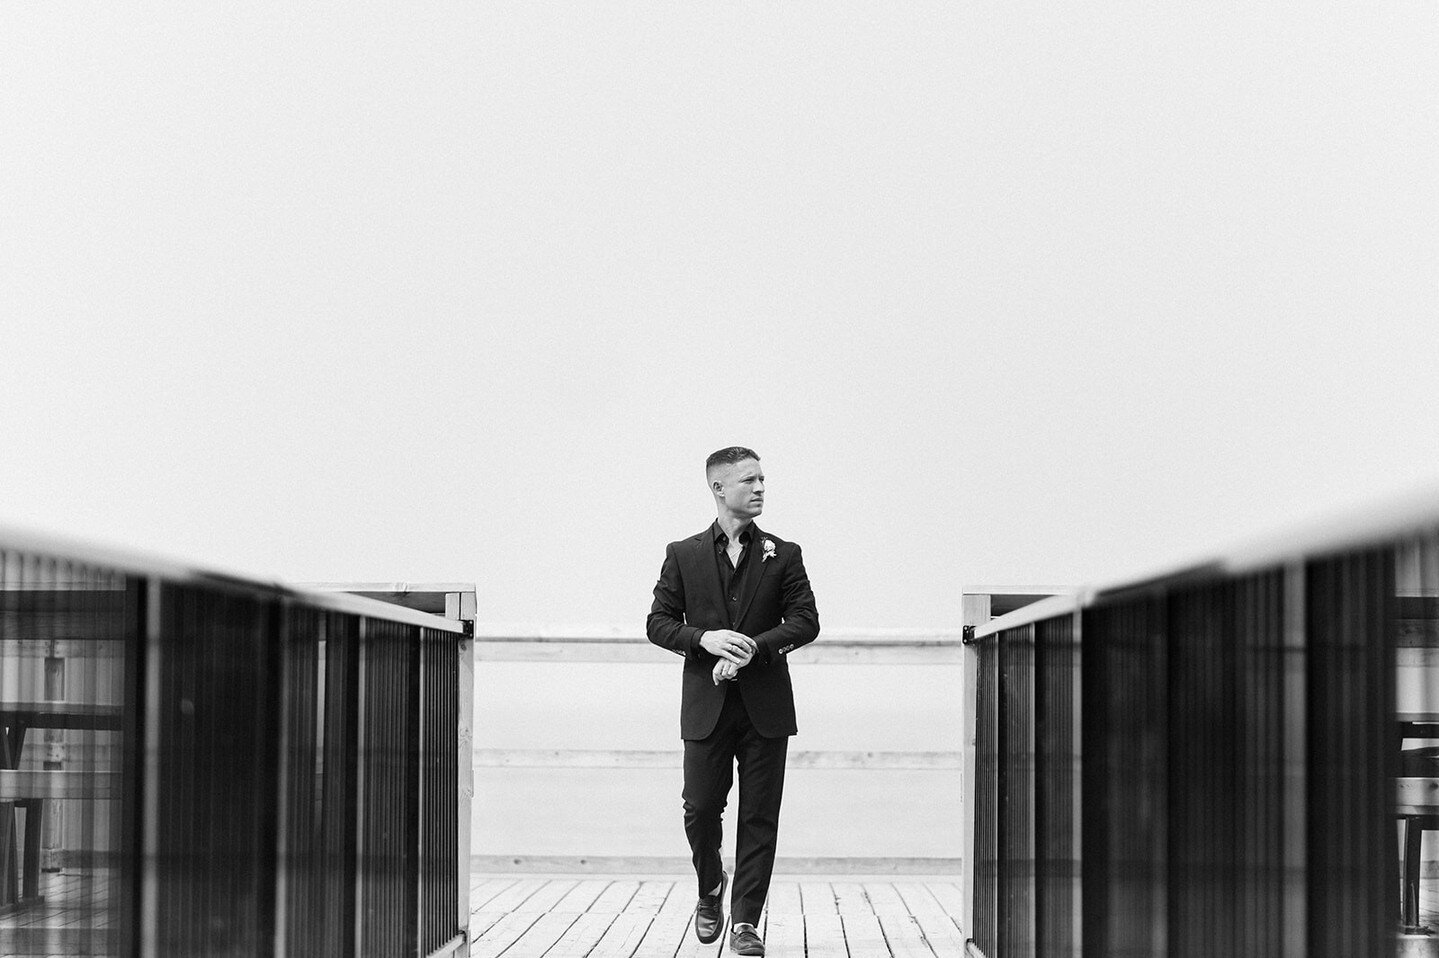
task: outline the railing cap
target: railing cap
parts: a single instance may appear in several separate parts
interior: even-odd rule
[[[476,618],[477,604],[477,588],[474,583],[456,582],[422,583],[412,582],[301,582],[292,584],[297,588],[313,592],[355,594],[387,603],[471,623]]]
[[[466,628],[458,621],[369,598],[345,593],[312,591],[278,581],[200,567],[165,557],[50,533],[41,533],[0,524],[0,550],[11,550],[71,563],[105,569],[132,576],[161,578],[178,583],[205,585],[265,594],[277,598],[296,600],[316,607],[461,634]]]
[[[474,632],[475,641],[482,643],[521,642],[547,644],[583,643],[588,644],[648,644],[644,630],[630,626],[580,625],[490,622],[476,622]],[[828,645],[865,646],[926,646],[959,645],[963,630],[955,628],[890,627],[882,628],[842,627],[834,628],[824,627],[818,640]]]
[[[1252,573],[1264,569],[1279,568],[1312,558],[1374,547],[1439,529],[1439,482],[1367,507],[1352,509],[1322,522],[1316,521],[1285,532],[1267,534],[1204,559],[1172,566],[1150,577],[1134,577],[1080,590],[1073,595],[1057,596],[1028,605],[976,627],[974,639],[1075,612],[1103,598],[1152,590],[1165,590],[1185,582],[1197,582]]]
[[[1084,594],[1060,594],[1050,596],[1000,616],[976,627],[974,633],[975,640],[1000,632],[1038,622],[1073,614],[1083,606],[1085,598]]]
[[[1103,584],[1087,590],[1091,599],[1169,587],[1186,581],[1193,582],[1243,575],[1266,569],[1275,569],[1314,558],[1379,546],[1439,529],[1439,482],[1373,504],[1342,511],[1327,519],[1317,519],[1283,530],[1270,532],[1240,542],[1193,561],[1171,564],[1152,576],[1127,578]]]

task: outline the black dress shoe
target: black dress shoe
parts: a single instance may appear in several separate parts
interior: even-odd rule
[[[739,956],[764,956],[765,950],[763,941],[751,926],[744,926],[732,932],[730,939],[730,950]]]
[[[724,922],[722,902],[728,882],[728,874],[722,871],[722,881],[717,894],[701,896],[698,900],[695,911],[694,924],[697,937],[701,943],[710,944],[717,940]]]

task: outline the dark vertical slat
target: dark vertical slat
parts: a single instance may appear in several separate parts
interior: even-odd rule
[[[1279,955],[1283,951],[1285,860],[1286,713],[1289,707],[1285,693],[1284,572],[1273,570],[1244,580],[1240,602],[1241,673],[1246,680],[1241,690],[1245,760],[1243,791],[1251,811],[1244,819],[1242,841],[1245,883],[1238,893],[1245,937],[1241,944],[1243,954],[1257,956]]]
[[[283,658],[285,665],[281,708],[284,714],[285,738],[283,755],[285,800],[284,805],[282,876],[286,884],[280,905],[284,908],[286,955],[322,956],[324,916],[320,906],[327,875],[323,867],[322,822],[317,813],[315,797],[318,787],[317,761],[319,728],[316,719],[317,700],[320,692],[317,672],[322,612],[297,606],[284,608]]]
[[[424,678],[421,757],[421,791],[424,811],[421,817],[421,950],[427,954],[452,939],[460,924],[456,911],[458,867],[456,845],[457,758],[454,738],[458,722],[457,680],[458,648],[449,635],[424,629],[421,672]]]
[[[1174,668],[1172,729],[1184,729],[1173,737],[1171,889],[1186,885],[1173,899],[1175,953],[1200,954],[1205,948],[1190,937],[1200,928],[1220,926],[1219,947],[1237,955],[1274,954],[1275,943],[1265,939],[1282,924],[1272,889],[1283,868],[1275,843],[1282,831],[1279,794],[1272,786],[1275,777],[1262,769],[1282,753],[1278,724],[1267,721],[1267,713],[1282,706],[1282,690],[1271,683],[1280,675],[1281,664],[1275,657],[1281,638],[1273,621],[1263,628],[1261,596],[1274,588],[1253,576],[1178,593],[1171,604],[1171,656],[1185,658],[1185,667]],[[1184,750],[1193,740],[1198,746],[1188,758]]]
[[[402,670],[404,719],[396,733],[402,760],[400,770],[407,814],[404,819],[403,840],[405,854],[398,893],[404,931],[404,943],[411,953],[418,954],[420,945],[419,926],[420,855],[419,844],[421,808],[420,803],[420,685],[420,628],[406,625],[401,632],[402,654],[398,667]]]
[[[1309,810],[1308,703],[1314,691],[1309,687],[1306,581],[1303,563],[1290,562],[1278,574],[1281,585],[1278,615],[1281,635],[1282,675],[1282,835],[1280,841],[1284,873],[1281,882],[1282,925],[1278,932],[1282,958],[1309,958],[1308,872],[1309,866],[1308,827]]]
[[[458,665],[459,651],[456,640],[440,632],[436,637],[438,647],[442,654],[441,663],[443,698],[438,702],[434,728],[442,775],[436,794],[435,814],[442,827],[438,833],[435,854],[438,889],[436,895],[436,940],[439,945],[459,931],[461,916],[456,909],[459,869],[457,845],[458,819],[455,810],[458,803],[458,760],[456,734],[458,727]]]
[[[1100,602],[1083,611],[1081,625],[1083,640],[1081,694],[1082,790],[1082,936],[1084,954],[1123,958],[1166,954],[1169,946],[1167,878],[1168,732],[1167,674],[1163,597],[1144,595]]]
[[[1232,896],[1236,887],[1238,857],[1235,830],[1242,812],[1237,799],[1236,759],[1240,758],[1235,705],[1238,670],[1235,637],[1229,626],[1229,591],[1226,585],[1178,590],[1168,600],[1169,769],[1168,902],[1171,937],[1170,954],[1182,958],[1217,953],[1236,954],[1236,916]]]
[[[1035,846],[1034,625],[1027,625],[1000,633],[999,652],[999,700],[1000,748],[999,789],[1000,822],[999,831],[999,958],[1031,958],[1035,947]]]
[[[250,597],[185,586],[168,586],[163,591],[162,625],[165,653],[161,668],[161,716],[157,777],[162,828],[158,840],[157,954],[188,958],[196,954],[269,955],[273,944],[276,819],[277,716],[268,701],[277,678],[278,657],[271,650],[273,620],[266,604]]]
[[[1309,877],[1310,953],[1317,958],[1378,954],[1392,947],[1397,903],[1394,877],[1397,873],[1392,806],[1397,759],[1393,729],[1394,718],[1393,555],[1389,550],[1374,550],[1311,561],[1306,570],[1306,617],[1309,646],[1308,756],[1309,802]]]
[[[366,707],[361,718],[366,727],[364,798],[360,868],[362,953],[379,958],[412,954],[417,950],[418,826],[418,740],[413,730],[418,724],[418,646],[412,637],[413,627],[369,619],[366,627],[364,689]]]
[[[1079,811],[1079,704],[1078,699],[1079,653],[1074,634],[1074,616],[1066,615],[1035,624],[1035,739],[1036,743],[1035,822],[1036,871],[1035,912],[1037,954],[1054,958],[1078,955],[1079,853],[1077,826]]]
[[[125,599],[123,617],[124,654],[124,692],[121,725],[122,798],[119,807],[120,830],[116,888],[117,932],[120,958],[140,958],[141,900],[140,890],[141,866],[144,856],[142,832],[143,794],[143,707],[146,697],[144,682],[148,584],[143,578],[127,578],[125,582]]]
[[[423,680],[421,673],[422,629],[411,626],[403,630],[404,707],[405,722],[401,730],[404,784],[407,806],[411,811],[405,816],[404,845],[407,853],[402,884],[405,941],[416,955],[420,950],[420,842],[422,809],[421,802],[421,691]]]
[[[332,942],[331,956],[345,958],[355,953],[355,893],[357,869],[356,835],[358,800],[358,744],[359,660],[359,619],[331,612],[328,617],[325,670],[326,691],[323,792],[324,838],[328,883],[325,911],[326,939]]]
[[[998,709],[999,705],[999,637],[991,634],[978,643],[975,784],[974,890],[973,939],[985,956],[998,956],[999,844],[998,778],[1000,766]]]
[[[259,658],[258,673],[261,677],[255,697],[259,713],[256,728],[258,736],[256,779],[259,802],[256,840],[258,845],[257,921],[255,951],[257,955],[273,956],[279,935],[276,889],[279,883],[279,862],[280,834],[284,824],[280,817],[280,770],[282,742],[282,710],[281,691],[284,687],[284,663],[282,643],[285,623],[283,602],[270,599],[259,602],[261,631],[254,636],[254,652]]]
[[[1274,571],[1174,590],[1169,600],[1170,712],[1169,848],[1171,955],[1206,956],[1215,950],[1242,956],[1278,954],[1281,946],[1276,933],[1282,928],[1284,728],[1283,579]]]

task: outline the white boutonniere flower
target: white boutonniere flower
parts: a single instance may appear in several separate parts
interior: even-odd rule
[[[766,561],[772,558],[776,555],[776,544],[771,540],[767,538],[762,541],[763,553],[762,561]]]

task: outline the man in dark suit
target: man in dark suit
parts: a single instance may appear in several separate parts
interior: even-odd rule
[[[764,955],[764,946],[755,928],[766,898],[774,862],[788,738],[797,732],[793,695],[786,655],[818,637],[819,622],[814,598],[798,545],[760,531],[753,521],[763,509],[764,479],[757,454],[745,447],[729,447],[709,456],[705,473],[716,503],[718,518],[704,532],[668,545],[647,623],[649,641],[684,656],[680,731],[684,742],[684,821],[699,885],[694,927],[701,942],[712,943],[723,929],[723,895],[728,878],[721,864],[721,818],[738,764],[739,804],[734,885],[731,900],[731,949],[742,956]]]

